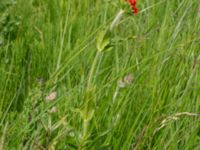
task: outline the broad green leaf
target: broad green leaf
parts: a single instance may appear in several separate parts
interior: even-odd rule
[[[103,31],[99,32],[99,33],[97,37],[97,49],[98,51],[102,51],[106,50],[106,47],[110,47],[109,46],[111,42],[110,36],[110,32],[107,30]]]

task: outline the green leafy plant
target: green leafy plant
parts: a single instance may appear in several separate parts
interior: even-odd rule
[[[16,3],[16,1],[2,1],[1,3],[1,7],[4,7],[0,9],[3,11],[0,11],[0,45],[2,45],[5,41],[9,39],[10,40],[14,40],[16,38],[17,34],[17,29],[18,29],[21,22],[21,20],[20,16],[18,16],[12,15],[12,11],[11,11],[14,6]]]

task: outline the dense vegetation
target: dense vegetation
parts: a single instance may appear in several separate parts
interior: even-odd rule
[[[138,0],[139,13],[134,15],[128,2],[121,0],[38,0],[0,0],[0,149],[78,149],[93,150],[148,149],[200,149],[200,51],[200,5],[199,0]]]

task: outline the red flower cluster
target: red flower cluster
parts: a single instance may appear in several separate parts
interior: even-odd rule
[[[137,1],[138,0],[128,0],[132,9],[133,9],[134,13],[134,14],[138,14],[138,8],[136,7]]]

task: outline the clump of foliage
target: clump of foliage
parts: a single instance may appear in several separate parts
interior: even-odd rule
[[[13,10],[16,3],[16,1],[14,0],[6,1],[4,0],[0,2],[0,45],[3,45],[8,39],[12,40],[16,38],[17,34],[17,30],[20,24],[21,20],[20,16],[17,16],[12,13],[12,9]]]

